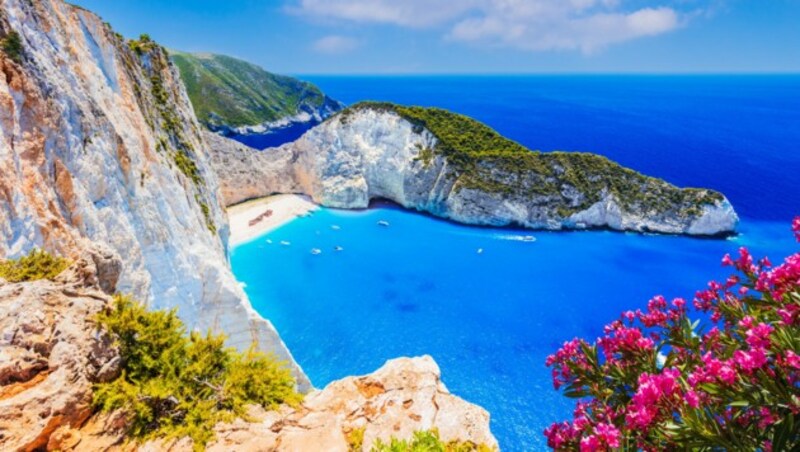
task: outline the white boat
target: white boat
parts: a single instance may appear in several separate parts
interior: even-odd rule
[[[391,224],[388,221],[384,220],[380,220],[376,223],[381,226],[387,227]]]
[[[268,244],[272,244],[274,242],[270,239],[266,239],[266,243]]]
[[[282,241],[281,240],[280,245],[285,246],[290,246],[291,244],[291,242],[287,241]]]
[[[482,249],[484,248],[478,248],[477,250],[477,254],[482,254],[484,250]]]
[[[524,236],[522,239],[522,241],[527,242],[532,242],[536,241],[535,237],[531,236]]]
[[[317,248],[312,248],[310,252],[314,255],[318,255],[322,253],[322,251],[321,250]]]
[[[334,249],[335,251],[339,252],[344,250],[344,248],[340,246],[335,246]]]
[[[332,225],[331,228],[333,230],[339,230],[341,229],[340,226],[336,225]]]

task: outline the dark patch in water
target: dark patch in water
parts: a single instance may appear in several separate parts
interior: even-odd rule
[[[386,301],[392,301],[398,298],[398,294],[396,291],[392,290],[385,290],[382,295],[382,298]]]
[[[419,311],[419,307],[417,304],[411,303],[400,303],[396,305],[397,310],[401,312],[408,313],[417,312]]]
[[[268,133],[242,135],[231,133],[228,137],[256,149],[261,150],[278,146],[295,141],[307,131],[319,123],[315,121],[304,123],[295,123],[286,127],[272,130]]]
[[[417,291],[420,292],[431,292],[435,290],[436,289],[436,285],[434,281],[430,280],[426,280],[417,285]]]

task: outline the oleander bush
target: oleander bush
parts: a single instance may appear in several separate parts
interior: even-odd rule
[[[578,399],[572,420],[552,424],[545,432],[549,446],[557,450],[709,450],[784,451],[800,449],[800,253],[789,256],[779,265],[773,266],[767,258],[756,261],[744,247],[736,258],[726,255],[722,262],[736,271],[723,282],[712,281],[688,303],[679,298],[669,302],[661,296],[651,299],[646,310],[629,311],[604,328],[604,336],[592,343],[574,338],[546,360],[552,369],[554,387],[569,397]],[[800,220],[800,216],[793,221],[794,236],[800,241]]]
[[[52,255],[47,252],[40,249],[34,249],[29,254],[18,259],[10,260],[0,260],[0,278],[12,283],[54,278],[68,267],[70,263],[68,260],[61,257]]]
[[[237,417],[246,418],[246,407],[251,404],[260,405],[266,409],[275,409],[282,404],[297,405],[303,397],[295,391],[295,381],[287,368],[272,357],[252,350],[242,354],[224,345],[224,337],[194,332],[188,334],[174,311],[152,311],[124,296],[115,296],[115,307],[97,315],[98,324],[108,331],[119,348],[122,361],[122,373],[115,381],[96,385],[94,396],[94,404],[103,411],[122,410],[128,418],[128,434],[134,438],[144,440],[160,437],[169,438],[191,437],[196,450],[202,450],[214,437],[213,427],[219,422],[232,420]]]

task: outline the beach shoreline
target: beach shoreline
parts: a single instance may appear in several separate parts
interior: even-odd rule
[[[318,205],[314,204],[308,196],[289,194],[281,194],[250,200],[227,208],[231,233],[229,241],[229,246],[233,247],[243,244],[269,232],[296,218],[303,216],[318,209]]]

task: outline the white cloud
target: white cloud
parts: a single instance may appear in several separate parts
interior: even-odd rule
[[[315,41],[312,46],[315,51],[327,54],[340,54],[352,51],[359,47],[360,44],[358,40],[340,35],[329,35]]]
[[[441,28],[448,39],[482,45],[496,45],[534,51],[557,50],[578,50],[589,53],[610,45],[642,37],[659,35],[678,28],[689,15],[663,3],[686,3],[686,0],[658,0],[662,5],[643,6],[643,0],[297,0],[295,11],[308,16],[364,23],[382,23],[415,28]]]
[[[409,27],[425,27],[435,25],[455,18],[468,11],[475,6],[483,2],[483,0],[298,0],[298,5],[293,10],[310,16],[323,17],[369,23],[383,23],[399,25]]]

